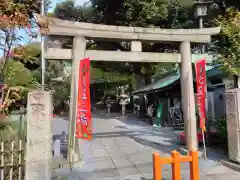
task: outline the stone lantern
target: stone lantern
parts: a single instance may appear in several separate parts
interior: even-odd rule
[[[209,6],[213,4],[213,1],[205,0],[206,1],[202,0],[200,0],[196,2],[193,5],[195,18],[197,18],[199,21],[199,27],[200,29],[203,28],[203,19],[206,15],[207,17],[207,11]],[[201,49],[202,53],[205,53],[205,47],[203,44]]]
[[[122,116],[126,116],[126,105],[130,103],[130,99],[128,95],[126,93],[125,95],[125,90],[123,86],[122,85],[121,90],[119,97],[119,103],[122,107]]]

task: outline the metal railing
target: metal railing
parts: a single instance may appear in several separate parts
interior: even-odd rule
[[[182,126],[184,125],[183,116],[180,108],[176,107],[172,107],[168,109],[169,117],[172,121],[174,127],[178,126]]]

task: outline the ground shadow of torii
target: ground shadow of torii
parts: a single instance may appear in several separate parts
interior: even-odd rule
[[[107,121],[113,119],[117,119],[117,120],[122,122],[124,124],[120,126],[115,126],[115,128],[120,129],[122,131],[108,132],[99,133],[95,133],[92,135],[96,138],[120,137],[129,137],[134,140],[141,144],[155,149],[164,153],[165,153],[169,154],[171,150],[180,150],[181,148],[185,148],[185,145],[180,145],[177,139],[177,138],[179,131],[176,131],[171,128],[162,128],[158,129],[154,128],[150,125],[134,116],[130,115],[126,120],[121,120],[121,118],[118,113],[114,113],[109,115],[105,113],[100,114],[102,115],[101,119],[103,119]],[[207,147],[208,157],[209,160],[218,161],[222,158],[224,158],[226,155],[221,152],[217,152],[215,148]],[[142,136],[159,136],[163,139],[159,142],[157,142],[151,141],[141,137]],[[128,125],[134,125],[135,127],[139,127],[139,129],[134,129],[128,128]],[[202,145],[198,147],[202,148]],[[97,117],[99,118],[99,113]]]
[[[156,149],[156,151],[160,151],[168,154],[172,151],[170,150],[179,149],[181,146],[177,144],[175,135],[171,134],[171,132],[164,131],[162,132],[150,132],[146,130],[123,130],[125,131],[106,132],[97,133],[93,133],[93,137],[96,139],[101,138],[123,137],[127,137],[132,139],[136,141],[136,142],[145,146],[150,147]],[[161,141],[157,141],[159,142],[149,140],[142,137],[140,136],[161,136]]]

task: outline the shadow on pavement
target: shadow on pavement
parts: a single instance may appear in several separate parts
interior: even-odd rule
[[[116,113],[110,114],[110,115],[102,113],[102,114],[95,115],[99,118],[102,118],[107,121],[109,120],[116,119],[125,125],[114,127],[122,130],[118,132],[112,132],[96,133],[93,135],[97,138],[104,137],[118,137],[123,136],[130,137],[139,143],[146,146],[154,148],[164,153],[168,153],[172,150],[178,150],[181,148],[185,148],[185,146],[180,144],[179,143],[177,139],[177,138],[179,131],[174,129],[170,127],[165,127],[158,129],[154,128],[149,124],[148,124],[141,119],[140,119],[133,115],[128,115],[126,119],[124,120],[121,119],[120,114]],[[227,154],[222,151],[220,150],[222,149],[216,149],[216,147],[207,147],[208,160],[215,161],[219,161],[223,159],[227,158]],[[203,147],[201,144],[199,147],[201,151],[203,151]],[[156,141],[152,140],[155,138],[149,138],[154,136],[160,138],[156,138],[155,137]]]

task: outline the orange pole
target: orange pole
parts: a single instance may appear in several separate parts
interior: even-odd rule
[[[162,172],[160,159],[161,159],[159,154],[158,153],[154,153],[153,156],[153,179],[156,180],[162,180]]]
[[[173,150],[171,155],[173,160],[172,167],[172,180],[180,180],[181,175],[180,172],[180,155],[177,151]]]
[[[192,161],[190,163],[190,179],[193,180],[200,180],[199,173],[198,157],[198,152],[196,151],[190,151],[190,156],[192,156]]]
[[[153,174],[154,180],[162,180],[162,172],[161,165],[164,164],[172,164],[172,180],[180,180],[181,178],[181,170],[180,166],[181,162],[189,162],[190,164],[190,179],[193,180],[200,180],[199,172],[198,157],[198,152],[196,151],[190,151],[189,156],[181,156],[180,153],[175,150],[171,152],[171,157],[161,158],[159,154],[158,153],[154,153],[153,156]]]

